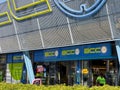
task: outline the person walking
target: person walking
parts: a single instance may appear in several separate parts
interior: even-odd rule
[[[103,75],[102,73],[97,77],[96,82],[97,86],[102,86],[106,84],[106,80]]]

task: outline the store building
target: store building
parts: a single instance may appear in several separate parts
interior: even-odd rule
[[[117,0],[95,0],[97,1],[91,0],[73,0],[75,1],[67,0],[44,0],[40,1],[28,0],[8,0],[0,5],[0,50],[0,81],[6,80],[6,82],[15,83],[21,82],[24,83],[31,83],[36,78],[41,78],[43,84],[61,84],[65,83],[67,85],[80,84],[87,85],[92,86],[90,85],[95,85],[96,78],[99,73],[103,73],[106,78],[107,83],[111,85],[119,85],[120,69],[119,70],[120,56],[120,9],[119,11],[120,2]]]

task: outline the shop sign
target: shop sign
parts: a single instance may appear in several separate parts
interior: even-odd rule
[[[23,56],[19,55],[21,56],[13,56],[13,60],[23,60]]]
[[[82,74],[88,74],[89,70],[88,72],[88,69],[82,69]]]
[[[64,2],[60,0],[54,0],[55,3],[60,10],[67,15],[71,17],[78,18],[85,18],[91,16],[100,10],[107,0],[95,0],[93,6],[92,4],[89,8],[86,3],[79,5],[80,9],[78,10],[73,9],[66,5],[65,2]]]
[[[44,54],[45,57],[57,57],[58,55],[58,51],[56,50],[57,51],[53,50],[49,50],[51,51],[45,51]]]
[[[7,63],[20,62],[24,62],[23,59],[24,61],[23,54],[24,53],[18,52],[20,53],[15,53],[7,54],[6,59],[7,57]]]
[[[102,46],[102,47],[88,48],[84,48],[84,54],[88,54],[101,53],[106,53],[107,51],[107,47],[106,46]]]
[[[111,48],[110,44],[92,44],[94,45],[90,45],[84,46],[84,53],[83,51],[84,55],[84,56],[95,57],[99,55],[100,56],[104,56],[111,55]]]
[[[72,50],[63,50],[62,53],[63,57],[65,55],[74,55],[75,54],[75,50],[74,49]]]
[[[18,7],[17,8],[16,1],[17,0],[7,0],[8,6],[8,7],[10,14],[6,11],[1,13],[0,14],[0,18],[4,17],[5,16],[9,19],[7,20],[4,21],[4,20],[0,22],[0,26],[2,26],[8,24],[12,22],[11,16],[15,19],[19,21],[27,19],[41,15],[42,15],[52,12],[52,9],[49,1],[47,0],[37,0],[34,2]],[[71,8],[64,3],[68,1],[65,0],[64,2],[61,0],[53,0],[58,8],[64,13],[69,16],[75,18],[85,18],[93,15],[97,13],[103,6],[107,0],[95,0],[93,4],[93,6],[92,4],[89,8],[88,5],[85,3],[80,5],[80,9],[78,10],[74,10],[76,9]],[[16,16],[15,13],[13,13],[16,12],[23,11],[29,8],[33,7],[37,5],[43,5],[44,2],[45,6],[47,6],[47,9],[46,7],[42,10],[41,8],[41,10],[34,13],[25,15],[20,17]],[[12,11],[14,10],[14,12]]]
[[[113,57],[110,55],[112,55],[111,50],[111,44],[109,43],[100,43],[102,44],[97,44],[81,45],[67,47],[55,48],[47,50],[45,50],[35,51],[35,61],[41,61],[39,60],[44,61],[54,61],[69,60],[83,60],[103,58],[107,58],[111,57],[109,58]]]
[[[85,54],[96,53],[100,53],[101,52],[101,48],[99,47],[95,48],[85,48],[84,51]]]
[[[80,52],[79,48],[75,48],[77,49],[72,49],[62,50],[62,56],[71,55],[78,55]]]

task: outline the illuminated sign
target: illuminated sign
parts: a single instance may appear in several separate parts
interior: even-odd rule
[[[81,4],[80,6],[80,10],[75,10],[69,7],[65,4],[66,3],[61,0],[54,0],[55,3],[60,10],[67,15],[71,17],[78,18],[85,18],[90,16],[96,13],[100,10],[107,0],[94,0],[94,4],[92,6],[88,7],[87,4]]]
[[[106,53],[107,51],[107,47],[105,46],[101,46],[103,47],[90,48],[84,48],[84,54],[94,54],[97,53],[95,54],[102,53]]]
[[[28,4],[23,6],[17,7],[16,2],[15,0],[7,0],[8,6],[8,10],[9,8],[10,13],[14,19],[18,20],[19,21],[27,19],[41,15],[42,15],[52,12],[52,9],[48,0],[36,0],[35,2],[31,3]],[[80,6],[80,10],[75,10],[69,7],[64,3],[68,1],[63,2],[62,0],[54,0],[55,3],[60,10],[64,13],[71,17],[78,18],[83,18],[91,16],[96,13],[100,10],[107,0],[95,0],[93,4],[93,6],[92,4],[89,8],[87,5],[88,4],[81,4]],[[21,16],[16,16],[15,13],[20,12],[32,7],[34,8],[34,6],[40,5],[44,5],[42,4],[46,4],[47,8],[46,8],[42,10],[38,11],[28,14]],[[0,26],[8,24],[12,22],[8,13],[9,12],[2,12],[4,13],[0,13],[0,18],[3,18],[3,16],[7,16],[8,18],[8,20],[2,21],[0,21]]]
[[[75,50],[63,50],[62,53],[62,55],[74,55],[75,54]]]
[[[49,61],[59,61],[74,60],[87,60],[96,59],[100,58],[98,59],[104,58],[102,59],[108,58],[112,58],[112,56],[111,43],[103,43],[99,44],[94,44],[80,45],[74,46],[62,47],[49,49],[47,50],[48,49],[42,50],[38,50],[34,52],[34,59],[36,62]],[[85,71],[86,73],[86,70]]]
[[[23,60],[23,56],[19,55],[21,56],[13,56],[13,60]]]
[[[107,51],[107,47],[106,46],[102,46],[101,51],[102,53],[106,53]]]
[[[77,55],[81,52],[80,51],[78,48],[76,49],[64,50],[62,50],[62,56],[71,55]]]
[[[87,54],[97,53],[101,53],[101,47],[96,47],[98,48],[86,48],[84,49],[84,53]]]
[[[45,58],[46,57],[58,56],[58,51],[46,51],[44,54]]]

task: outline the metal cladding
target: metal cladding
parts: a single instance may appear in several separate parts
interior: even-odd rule
[[[119,8],[116,6],[120,6],[120,2],[117,0],[116,1],[112,0],[97,0],[93,1],[89,0],[88,1],[78,0],[37,0],[6,0],[8,1],[1,4],[0,5],[0,53],[16,52],[30,50],[36,50],[40,49],[69,46],[75,45],[79,45],[87,43],[93,43],[107,41],[118,39],[119,39],[120,32],[119,21],[120,16],[119,12],[120,12]]]

